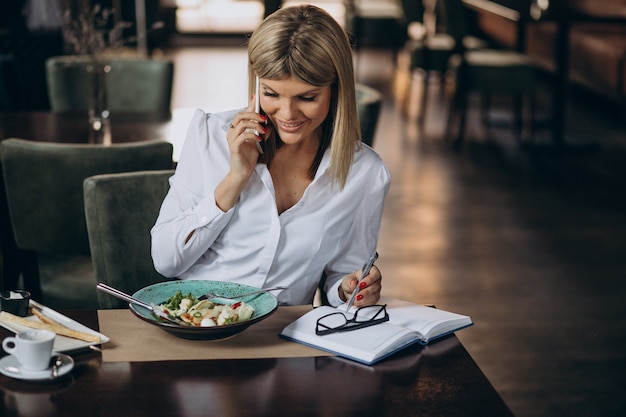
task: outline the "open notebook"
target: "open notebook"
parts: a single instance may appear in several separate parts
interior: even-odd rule
[[[414,343],[427,344],[431,341],[472,325],[471,317],[463,315],[396,299],[382,299],[380,304],[386,304],[390,321],[360,329],[323,335],[316,335],[316,325],[319,318],[331,313],[339,311],[343,312],[342,307],[336,308],[326,306],[315,308],[290,324],[283,329],[281,336],[287,339],[326,351],[366,364],[373,364]],[[352,308],[346,315],[350,318],[356,309]]]

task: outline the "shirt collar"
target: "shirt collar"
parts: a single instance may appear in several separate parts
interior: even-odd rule
[[[313,182],[315,182],[329,171],[330,165],[330,146],[324,153],[321,160],[314,179]],[[267,168],[266,164],[257,163],[255,170],[261,178],[266,178],[271,184],[271,177]]]
[[[328,147],[325,151],[321,160],[315,176],[314,181],[320,177],[328,172],[330,165],[330,147]]]

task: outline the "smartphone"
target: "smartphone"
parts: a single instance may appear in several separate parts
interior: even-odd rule
[[[255,83],[254,111],[260,114],[260,80],[258,76],[256,76]],[[259,141],[256,142],[257,148],[260,154],[264,154],[264,151],[261,142],[265,143],[263,139],[260,143]],[[260,136],[259,132],[255,131],[256,136]]]
[[[256,76],[255,85],[255,97],[254,110],[256,113],[260,113],[260,80],[258,76]]]

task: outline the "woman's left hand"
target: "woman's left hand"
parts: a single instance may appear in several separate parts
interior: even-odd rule
[[[358,281],[361,275],[362,270],[358,270],[344,277],[339,288],[340,297],[346,302],[351,296],[358,284],[360,288],[353,305],[357,307],[361,307],[376,304],[379,300],[382,287],[382,275],[379,269],[374,265],[367,276],[359,284]]]

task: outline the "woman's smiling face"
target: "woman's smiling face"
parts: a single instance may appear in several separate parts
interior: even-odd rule
[[[317,140],[318,136],[317,131],[327,116],[330,108],[331,98],[331,86],[315,86],[301,81],[293,77],[280,80],[260,79],[260,104],[264,112],[270,119],[282,142],[287,145],[303,143],[312,139]]]

